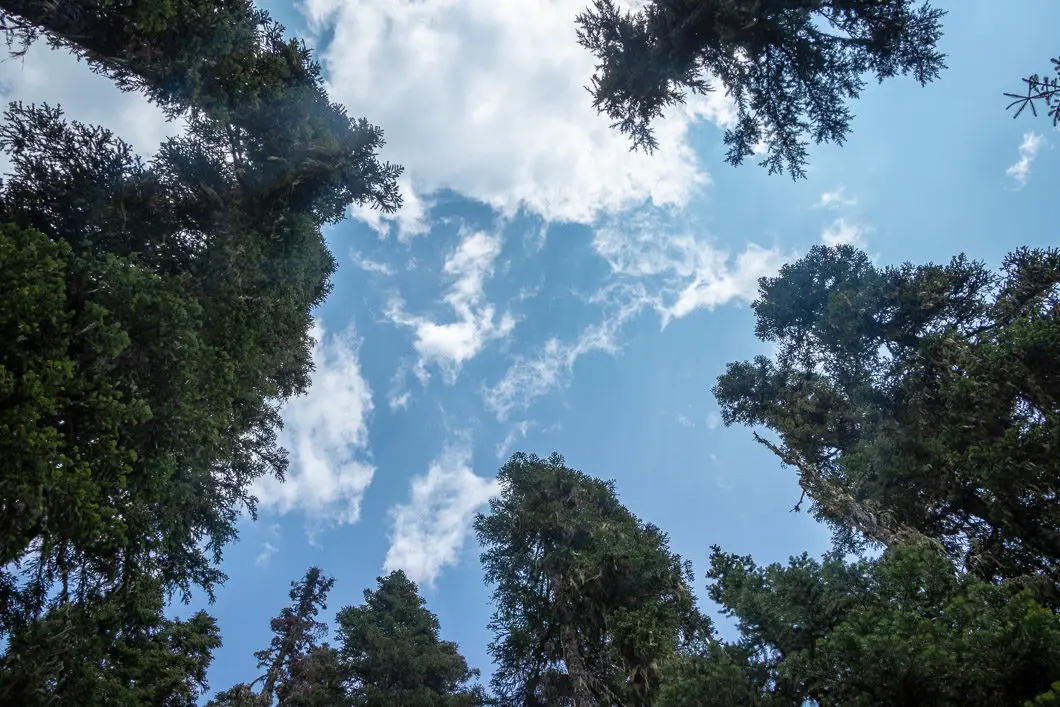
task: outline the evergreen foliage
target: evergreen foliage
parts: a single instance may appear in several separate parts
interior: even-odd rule
[[[595,108],[615,121],[614,125],[631,138],[634,147],[652,151],[658,146],[651,125],[667,109],[684,101],[686,92],[703,93],[714,89],[710,82],[716,79],[736,107],[736,124],[724,132],[728,163],[739,165],[764,142],[766,151],[762,163],[771,174],[787,170],[794,178],[805,177],[809,141],[842,143],[848,135],[853,115],[847,103],[859,97],[869,72],[879,80],[910,73],[922,85],[937,78],[945,63],[938,49],[943,11],[913,0],[652,0],[636,12],[622,11],[616,0],[594,0],[593,6],[578,17],[580,43],[599,60],[589,88]]]

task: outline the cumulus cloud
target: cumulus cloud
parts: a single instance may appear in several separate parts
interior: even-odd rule
[[[821,241],[828,246],[849,245],[864,249],[867,245],[866,236],[869,230],[868,226],[849,222],[842,218],[836,220],[830,225],[824,228],[821,234]]]
[[[373,408],[371,390],[360,369],[357,347],[351,335],[327,336],[321,322],[317,319],[312,332],[315,343],[313,357],[315,368],[308,394],[290,401],[283,411],[284,426],[280,440],[290,454],[290,464],[284,483],[270,477],[259,479],[253,487],[261,508],[279,513],[302,512],[315,525],[353,523],[359,520],[362,497],[373,477],[374,468],[368,461],[369,445],[367,423]]]
[[[386,129],[385,157],[407,167],[412,194],[427,194],[447,188],[511,214],[523,207],[551,221],[591,222],[597,213],[619,211],[651,200],[656,204],[681,205],[708,179],[689,144],[689,125],[699,119],[729,125],[734,117],[731,103],[721,90],[693,97],[657,125],[661,148],[654,156],[630,151],[628,139],[609,127],[607,116],[597,115],[584,88],[593,72],[594,58],[576,42],[574,18],[585,7],[585,0],[306,0],[301,8],[321,47],[319,56],[328,73],[332,96]]]
[[[455,320],[439,322],[426,317],[407,313],[400,298],[393,298],[386,308],[386,315],[395,324],[413,329],[415,336],[414,346],[419,356],[415,371],[422,382],[428,379],[427,366],[433,363],[440,366],[447,381],[453,383],[461,366],[480,352],[488,342],[508,336],[515,327],[514,317],[509,313],[497,314],[494,307],[485,301],[484,284],[494,271],[494,264],[501,251],[502,242],[499,236],[478,232],[467,232],[453,253],[445,261],[442,272],[453,281],[443,301],[455,316]]]
[[[852,206],[856,205],[857,201],[854,199],[848,199],[845,195],[845,188],[841,185],[833,191],[823,193],[815,206],[816,208],[835,209]]]
[[[384,566],[386,572],[402,569],[414,581],[431,586],[444,568],[455,564],[459,558],[475,512],[499,491],[498,481],[478,476],[472,471],[470,450],[467,445],[459,444],[447,448],[429,467],[426,475],[416,476],[411,480],[409,502],[392,508],[393,527]]]
[[[37,41],[22,58],[6,58],[0,62],[0,83],[6,98],[27,103],[58,105],[62,107],[68,118],[105,127],[130,144],[142,155],[153,155],[162,140],[180,132],[183,124],[179,121],[167,122],[161,111],[136,92],[122,93],[110,79],[93,73],[87,65],[65,50],[50,49],[45,41]]]
[[[1019,157],[1017,162],[1009,166],[1006,170],[1006,175],[1014,180],[1020,189],[1027,184],[1032,164],[1041,148],[1045,145],[1045,138],[1040,134],[1032,132],[1026,132],[1018,149]]]

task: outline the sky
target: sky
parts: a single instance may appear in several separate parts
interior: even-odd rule
[[[720,90],[672,112],[657,126],[661,147],[653,156],[637,153],[593,111],[585,90],[594,61],[575,41],[573,19],[586,0],[273,0],[264,7],[318,50],[332,97],[385,130],[383,158],[404,165],[404,207],[392,220],[360,208],[325,234],[339,262],[332,295],[317,313],[314,386],[285,408],[283,440],[292,458],[286,483],[259,482],[260,518],[241,523],[241,539],[227,549],[223,568],[230,578],[208,610],[218,618],[225,639],[209,675],[214,690],[257,677],[252,653],[269,642],[269,619],[286,604],[289,584],[314,564],[336,578],[327,613],[359,601],[378,576],[400,567],[416,580],[449,639],[488,677],[490,589],[484,584],[471,522],[497,488],[495,473],[512,452],[562,453],[571,467],[615,482],[622,503],[669,533],[672,549],[693,562],[701,595],[711,544],[765,564],[828,549],[828,532],[805,513],[790,512],[799,495],[795,474],[752,440],[752,429],[722,426],[710,389],[727,362],[769,352],[753,335],[756,282],[819,243],[857,243],[880,265],[946,261],[961,252],[994,266],[1015,247],[1056,245],[1048,206],[1060,183],[1056,152],[1060,137],[1047,118],[1006,113],[1004,91],[1019,91],[1021,76],[1048,70],[1060,5],[1049,0],[949,0],[943,43],[949,68],[927,88],[902,78],[871,85],[853,106],[856,116],[846,145],[813,148],[808,178],[797,183],[750,164],[735,169],[723,163],[722,131],[734,115]],[[123,94],[65,54],[37,45],[23,59],[0,62],[0,83],[9,100],[60,103],[73,119],[104,124],[149,156],[163,137],[178,128],[136,94]],[[173,612],[183,616],[204,604],[200,598]]]

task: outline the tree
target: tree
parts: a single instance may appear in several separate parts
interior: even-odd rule
[[[929,265],[876,268],[860,250],[816,247],[802,260],[784,266],[776,278],[762,278],[755,309],[757,337],[777,345],[777,356],[729,364],[714,390],[726,424],[766,425],[780,437],[778,442],[755,436],[795,470],[817,516],[832,523],[844,543],[862,538],[892,546],[913,536],[936,540],[975,575],[987,580],[1041,576],[1054,585],[1060,578],[1060,510],[1054,500],[1060,486],[1060,467],[1055,451],[1060,432],[1060,382],[1054,373],[1060,366],[1060,251],[1019,249],[1005,259],[1000,276],[961,256],[945,266]]]
[[[212,150],[208,123],[196,123],[186,136],[167,141],[147,166],[124,143],[105,130],[65,121],[60,110],[14,104],[0,129],[0,145],[12,158],[11,176],[0,190],[0,217],[24,231],[4,251],[3,335],[18,346],[4,350],[6,370],[55,370],[40,390],[46,397],[34,411],[26,407],[24,374],[0,392],[0,409],[12,422],[2,441],[10,458],[27,460],[0,482],[4,571],[22,568],[25,611],[38,611],[56,581],[65,586],[58,598],[66,601],[71,578],[88,590],[104,593],[140,574],[161,576],[167,589],[211,588],[223,576],[215,566],[242,507],[255,510],[249,484],[262,474],[283,475],[287,454],[275,444],[280,422],[277,404],[305,390],[309,382],[311,309],[326,296],[334,263],[311,219],[289,212],[282,224],[265,221],[239,193],[231,165]],[[49,281],[50,297],[41,300],[18,283],[40,284]]]
[[[257,652],[258,667],[266,669],[260,695],[263,704],[271,706],[274,694],[286,692],[294,679],[300,677],[298,668],[307,669],[306,660],[319,647],[317,642],[327,630],[327,625],[317,620],[318,613],[326,607],[326,598],[334,583],[333,579],[323,575],[319,568],[313,567],[308,570],[301,581],[293,582],[290,594],[291,606],[283,608],[279,616],[270,621],[274,635],[269,648]]]
[[[907,0],[653,0],[637,12],[622,12],[615,0],[594,0],[593,7],[578,16],[578,41],[596,56],[598,63],[589,88],[596,108],[615,121],[614,126],[630,136],[634,147],[652,151],[658,146],[650,124],[667,108],[683,102],[686,90],[701,94],[712,89],[709,79],[718,79],[736,108],[736,124],[725,132],[728,162],[738,166],[764,142],[767,149],[762,163],[772,173],[788,170],[793,178],[805,177],[808,141],[842,143],[849,132],[852,114],[846,102],[858,98],[865,85],[864,74],[871,72],[880,80],[910,72],[922,85],[937,78],[945,63],[937,48],[943,11]]]
[[[516,453],[500,470],[501,494],[490,501],[490,515],[478,515],[474,528],[484,548],[482,560],[487,582],[494,584],[491,653],[496,665],[492,686],[501,704],[538,705],[651,704],[659,685],[659,666],[684,647],[704,639],[710,630],[708,621],[697,613],[690,587],[691,568],[668,550],[666,535],[652,525],[643,523],[617,501],[612,484],[592,478],[565,466],[563,458],[555,454],[547,460]]]
[[[1030,107],[1033,115],[1037,118],[1037,106],[1039,101],[1044,104],[1046,113],[1052,120],[1054,127],[1060,123],[1060,64],[1060,57],[1052,59],[1052,71],[1056,74],[1055,78],[1048,75],[1033,74],[1023,79],[1026,86],[1026,92],[1022,94],[1005,93],[1005,96],[1013,99],[1007,108],[1016,108],[1013,118],[1019,117],[1026,108]]]
[[[148,582],[104,597],[56,607],[39,620],[13,631],[0,664],[0,702],[29,706],[57,704],[178,707],[193,707],[207,688],[206,673],[212,658],[212,651],[222,644],[215,620],[201,610],[186,620],[163,618],[164,596],[158,583]]]
[[[185,134],[166,141],[150,164],[139,159],[127,144],[107,131],[65,120],[57,107],[12,105],[0,130],[0,148],[9,154],[13,171],[0,192],[0,220],[69,245],[78,265],[65,279],[66,305],[39,316],[79,318],[87,306],[101,328],[82,323],[56,339],[42,326],[19,334],[18,359],[46,362],[56,370],[45,386],[65,386],[72,380],[89,387],[29,411],[15,389],[0,392],[0,410],[17,422],[24,411],[34,416],[33,440],[18,432],[3,441],[13,456],[33,462],[0,483],[1,580],[22,613],[39,614],[55,583],[62,583],[59,601],[69,601],[71,581],[102,594],[140,574],[162,576],[167,591],[212,587],[224,578],[217,565],[240,512],[256,507],[249,484],[265,473],[283,477],[287,453],[276,445],[282,403],[306,390],[311,372],[311,312],[328,294],[335,262],[320,233],[320,224],[339,219],[352,201],[397,208],[396,168],[376,161],[381,133],[328,101],[318,67],[302,43],[284,39],[282,29],[248,2],[0,3],[5,26],[28,43],[42,31],[53,44],[71,49],[125,89],[144,91],[172,115],[187,117]]]
[[[367,203],[389,212],[401,206],[396,181],[400,168],[378,161],[376,152],[383,144],[381,131],[363,119],[352,121],[341,107],[331,103],[324,90],[320,69],[301,40],[284,38],[284,28],[247,0],[186,0],[115,3],[108,0],[72,0],[60,3],[42,3],[31,0],[3,0],[0,4],[0,20],[21,51],[43,31],[52,46],[69,49],[123,89],[141,91],[173,117],[190,112],[191,116],[205,116],[217,126],[217,138],[240,171],[253,165],[262,172],[255,188],[284,195],[283,205],[292,200],[324,222],[340,220],[350,202]]]
[[[400,570],[378,579],[378,589],[364,591],[365,604],[343,608],[337,615],[340,667],[350,690],[350,704],[356,707],[381,707],[398,704],[408,707],[472,707],[483,703],[480,688],[468,686],[468,682],[479,675],[477,670],[471,670],[455,643],[440,640],[440,625],[436,615],[427,609],[425,600],[419,595],[415,584]]]
[[[844,562],[838,554],[827,555],[822,563],[802,555],[783,565],[758,566],[749,558],[725,553],[715,546],[711,560],[710,597],[721,604],[725,614],[737,619],[741,637],[735,646],[747,659],[744,675],[758,675],[760,694],[767,704],[814,704],[826,707],[842,705],[917,704],[963,707],[1021,704],[1045,692],[1060,674],[1060,617],[1014,586],[987,584],[959,571],[929,543],[896,545],[877,561]],[[690,705],[701,703],[686,701],[669,704]]]

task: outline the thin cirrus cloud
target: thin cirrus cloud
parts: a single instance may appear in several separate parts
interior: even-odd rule
[[[722,90],[690,97],[688,104],[676,108],[657,125],[661,148],[653,155],[630,151],[628,139],[611,128],[609,119],[596,113],[584,88],[593,72],[594,57],[577,43],[575,17],[584,8],[585,0],[307,0],[301,8],[312,33],[328,39],[318,54],[327,70],[332,96],[386,129],[385,157],[406,167],[412,215],[398,217],[399,222],[422,224],[423,195],[447,188],[510,215],[522,208],[542,216],[546,221],[590,223],[601,213],[618,212],[651,201],[657,205],[682,206],[709,179],[689,143],[689,126],[699,120],[730,126],[735,118],[731,103]]]
[[[311,333],[314,339],[312,384],[307,394],[290,400],[283,409],[284,427],[279,440],[290,453],[289,468],[282,483],[273,477],[265,477],[256,481],[253,490],[262,509],[281,514],[299,511],[318,525],[355,523],[359,520],[362,498],[374,475],[374,466],[370,463],[367,424],[373,409],[371,388],[361,373],[356,342],[351,334],[327,335],[321,322],[317,319]]]
[[[439,457],[430,463],[426,474],[411,479],[408,502],[390,509],[393,523],[389,546],[384,563],[384,571],[403,570],[414,581],[431,586],[444,568],[456,564],[466,541],[474,514],[500,490],[497,480],[476,475],[472,470],[469,444],[460,443],[448,446]]]
[[[734,255],[703,237],[670,228],[657,214],[646,212],[634,218],[627,218],[621,226],[607,226],[596,229],[593,246],[597,253],[606,260],[614,277],[627,281],[635,281],[649,293],[648,299],[661,318],[663,327],[700,309],[710,310],[733,301],[751,301],[755,295],[759,278],[773,274],[779,269],[786,257],[779,249],[762,247],[752,242],[747,243],[743,251]]]
[[[1039,152],[1046,142],[1043,135],[1032,132],[1025,133],[1018,149],[1019,159],[1006,169],[1006,175],[1012,179],[1019,189],[1027,184],[1031,171],[1031,167]]]
[[[498,314],[493,305],[485,301],[485,281],[493,276],[495,262],[501,251],[502,242],[499,236],[477,231],[465,233],[456,248],[445,260],[442,273],[452,281],[443,301],[455,317],[447,321],[437,321],[426,316],[409,314],[405,311],[403,301],[398,297],[392,298],[385,311],[387,318],[396,325],[412,329],[414,333],[414,347],[419,357],[413,373],[424,383],[429,378],[428,365],[435,364],[441,367],[446,382],[453,383],[462,365],[478,354],[490,341],[508,336],[515,327],[515,318],[508,312]],[[391,409],[402,406],[399,397],[391,396]]]
[[[708,310],[735,301],[751,302],[756,294],[759,278],[776,273],[787,258],[780,250],[749,243],[735,256],[704,239],[681,232],[667,232],[668,227],[657,214],[641,213],[624,219],[623,225],[601,226],[594,231],[593,249],[608,263],[611,278],[588,300],[603,310],[599,321],[586,327],[572,340],[548,339],[535,353],[515,355],[502,378],[482,391],[485,406],[501,421],[507,421],[512,413],[529,409],[538,399],[569,387],[578,359],[596,352],[614,355],[621,351],[621,335],[626,323],[646,310],[656,311],[663,327],[700,309]]]

